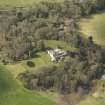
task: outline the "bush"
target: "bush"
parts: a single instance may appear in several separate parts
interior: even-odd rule
[[[35,67],[35,63],[31,61],[27,61],[27,65],[30,67]]]
[[[6,65],[9,63],[7,60],[2,60],[2,62],[5,66]]]

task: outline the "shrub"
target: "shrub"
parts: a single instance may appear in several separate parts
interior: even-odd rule
[[[35,67],[35,63],[31,61],[27,61],[27,65],[30,67]]]

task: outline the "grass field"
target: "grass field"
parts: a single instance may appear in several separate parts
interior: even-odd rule
[[[52,101],[50,96],[44,96],[40,94],[37,92],[33,91],[29,91],[25,89],[20,85],[18,83],[12,76],[10,72],[6,69],[5,68],[5,67],[0,65],[0,105],[56,105],[56,103]]]
[[[32,5],[36,3],[39,3],[41,1],[51,1],[52,3],[52,0],[0,0],[0,6],[7,6],[5,5],[12,6],[23,6]],[[53,3],[55,1],[60,2],[64,0],[53,0]]]
[[[90,36],[90,35],[94,37],[94,41],[98,44],[103,45],[105,45],[105,13],[99,13],[101,14],[97,14],[90,17],[89,18],[81,19],[80,24],[81,32],[86,36]]]

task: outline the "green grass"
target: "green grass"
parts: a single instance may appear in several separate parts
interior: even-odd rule
[[[73,47],[69,44],[63,41],[50,40],[44,42],[47,42],[45,43],[47,47],[54,48],[54,49],[58,47],[59,46],[63,49],[61,50],[65,50],[68,51],[66,50],[73,51],[77,51],[77,49]]]
[[[103,87],[101,86],[105,85],[105,80],[96,80],[96,85],[99,87]]]
[[[86,37],[92,35],[94,37],[94,41],[98,44],[103,45],[105,45],[105,13],[99,13],[101,14],[92,15],[91,17],[83,19],[80,21],[80,25],[81,31]]]
[[[4,66],[0,66],[0,105],[58,105],[51,99],[52,98],[48,96],[44,96],[40,94],[37,92],[33,91],[29,91],[25,89],[20,85],[18,83],[12,76],[10,72],[6,69],[5,68]]]
[[[47,67],[49,65],[53,65],[54,64],[51,60],[49,56],[46,52],[40,52],[36,54],[38,55],[34,58],[33,58],[29,60],[35,63],[35,67],[32,67],[32,68],[28,66],[27,65],[27,61],[30,61],[28,60],[24,60],[19,62],[15,64],[10,64],[6,66],[15,77],[20,73],[27,71],[29,71],[36,70],[41,67],[46,66],[47,63]]]
[[[5,5],[12,6],[23,6],[32,5],[36,3],[39,3],[41,1],[51,1],[52,3],[52,0],[0,0],[0,6],[7,6]],[[60,2],[64,0],[53,0],[53,3],[55,1]]]

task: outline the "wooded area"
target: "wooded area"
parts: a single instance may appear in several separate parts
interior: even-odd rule
[[[104,73],[105,65],[104,67],[105,61],[105,49],[98,45],[94,43],[94,40],[91,35],[88,39],[84,38],[80,32],[78,31],[78,27],[79,28],[77,23],[81,17],[88,16],[88,15],[96,13],[105,9],[105,0],[101,1],[97,0],[79,0],[81,1],[75,0],[67,0],[62,3],[42,2],[33,8],[27,10],[23,9],[19,9],[22,11],[16,12],[16,17],[15,24],[11,25],[17,30],[13,31],[15,34],[11,32],[8,36],[14,35],[10,38],[9,36],[9,42],[14,42],[16,46],[12,48],[11,52],[16,51],[13,55],[8,54],[10,58],[13,58],[14,60],[18,60],[18,58],[23,57],[23,60],[24,59],[32,57],[35,52],[40,51],[44,51],[46,47],[45,45],[44,47],[44,40],[61,40],[66,42],[74,47],[79,49],[78,54],[76,54],[76,56],[71,55],[64,61],[58,66],[46,67],[41,68],[40,72],[37,74],[31,73],[33,72],[19,74],[18,78],[22,81],[25,87],[31,89],[39,89],[37,90],[44,89],[51,89],[54,91],[58,91],[62,93],[69,93],[74,91],[78,91],[78,88],[81,87],[84,89],[88,90],[91,88],[92,84],[92,80],[100,78]],[[16,48],[15,50],[13,49]]]

